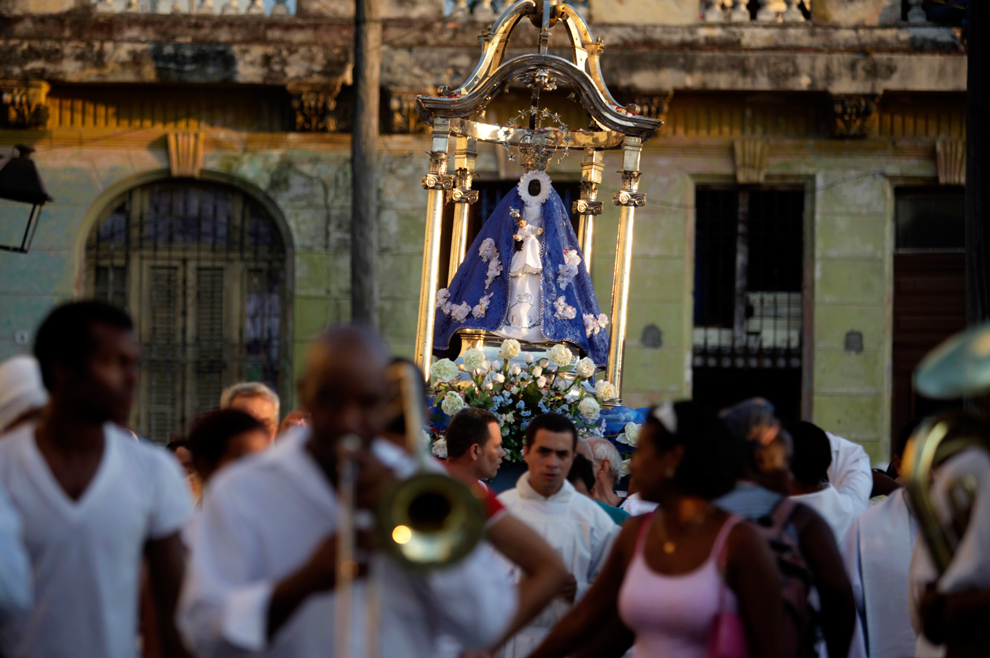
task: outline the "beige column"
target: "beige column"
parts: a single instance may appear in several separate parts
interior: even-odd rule
[[[620,206],[620,216],[613,279],[611,325],[607,378],[615,387],[617,392],[621,395],[621,381],[628,310],[628,301],[633,247],[635,208],[645,205],[645,194],[637,192],[641,173],[639,169],[642,140],[634,137],[626,137],[624,145],[622,179],[622,189],[613,195],[613,204]]]
[[[449,120],[438,118],[434,120],[430,158],[430,171],[422,180],[422,185],[428,194],[420,296],[414,362],[421,367],[428,379],[431,362],[435,313],[435,303],[439,265],[444,192],[452,187],[453,180],[447,173],[449,130]]]

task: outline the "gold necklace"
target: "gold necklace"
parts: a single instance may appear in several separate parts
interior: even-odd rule
[[[665,554],[672,554],[676,549],[676,543],[669,538],[664,522],[664,512],[660,510],[654,524],[656,528],[658,536],[662,543],[662,549]],[[706,519],[708,514],[708,510],[706,510],[683,527],[685,530],[702,525]]]

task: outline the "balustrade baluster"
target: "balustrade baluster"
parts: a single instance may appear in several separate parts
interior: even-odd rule
[[[707,7],[705,10],[703,15],[706,22],[720,22],[724,21],[725,17],[723,9],[723,0],[707,0]]]
[[[910,8],[907,15],[907,19],[909,23],[923,23],[927,22],[927,15],[922,5],[924,0],[909,0]]]
[[[781,15],[787,10],[787,4],[782,0],[760,0],[760,8],[757,14],[756,20],[763,22],[775,22],[779,20]]]
[[[805,19],[800,7],[802,0],[787,0],[788,8],[782,13],[782,18],[783,22],[803,22]]]
[[[749,22],[751,18],[747,5],[748,5],[748,0],[726,0],[727,4],[731,6],[731,10],[729,14],[729,18],[730,22]]]

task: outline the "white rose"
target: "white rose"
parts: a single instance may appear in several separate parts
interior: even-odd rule
[[[460,394],[454,391],[448,391],[441,403],[441,408],[443,412],[449,416],[453,416],[459,411],[467,406]]]
[[[626,459],[622,461],[620,472],[620,476],[624,477],[629,475],[631,471],[630,466],[630,459]]]
[[[509,372],[512,376],[516,376],[520,375],[522,371],[520,366],[517,364],[512,364],[514,365],[510,366]]]
[[[555,345],[547,352],[547,356],[559,367],[563,367],[569,365],[573,359],[573,353],[564,344],[560,343]]]
[[[532,375],[535,377],[539,377],[541,376],[543,372],[543,368],[539,366],[535,366],[532,371]]]
[[[617,442],[634,447],[637,445],[641,425],[629,421],[624,427],[624,431],[615,438]]]
[[[547,378],[543,376],[541,376],[536,379],[536,383],[539,388],[542,388],[546,386],[547,382]]]
[[[485,391],[489,391],[493,390],[494,385],[493,382],[484,382],[483,388]]]
[[[444,383],[448,382],[456,378],[459,372],[457,365],[448,359],[444,358],[437,361],[430,367],[430,372],[436,381]]]
[[[491,368],[496,371],[500,371],[504,365],[503,361],[499,359],[494,359],[491,364]]]
[[[535,358],[533,354],[531,353],[527,353],[523,356],[526,364],[531,364],[534,362]]]
[[[421,440],[422,446],[430,446],[431,435],[428,431],[424,429],[421,433]]]
[[[505,378],[504,374],[500,373],[496,373],[494,376],[494,382],[500,384],[504,383],[506,378]]]
[[[539,364],[542,368],[546,368],[549,364],[549,360],[545,358],[540,360]]]
[[[629,446],[636,446],[638,442],[638,438],[642,425],[632,422],[628,422],[624,428],[624,432],[626,435]]]
[[[476,348],[471,348],[466,351],[463,356],[463,363],[466,370],[473,371],[483,367],[485,356],[483,350]]]
[[[514,395],[518,394],[520,390],[518,386],[512,386],[510,389],[510,393]]]
[[[582,416],[587,419],[592,420],[598,418],[601,407],[594,398],[586,397],[579,402],[578,409]]]
[[[440,459],[447,459],[447,446],[445,438],[439,438],[434,442],[432,446],[431,451],[433,455]]]
[[[595,393],[599,400],[605,401],[613,399],[616,397],[616,392],[614,387],[609,381],[602,380],[595,383]]]
[[[577,363],[575,372],[581,379],[588,379],[595,373],[595,363],[589,358],[585,357]]]
[[[508,339],[503,342],[499,353],[501,357],[507,360],[515,358],[521,353],[521,346],[518,340],[512,339]]]

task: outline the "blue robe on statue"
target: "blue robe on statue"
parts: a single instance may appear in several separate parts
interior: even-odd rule
[[[543,231],[539,236],[541,261],[539,310],[542,334],[547,342],[566,342],[578,348],[601,368],[606,366],[608,349],[607,317],[600,312],[593,287],[569,215],[557,193],[551,188],[540,210]],[[510,287],[510,268],[517,229],[516,221],[509,210],[524,211],[525,203],[516,186],[501,200],[466,253],[465,259],[448,287],[439,291],[436,300],[434,349],[448,350],[454,333],[461,329],[475,329],[496,332],[508,323]]]

